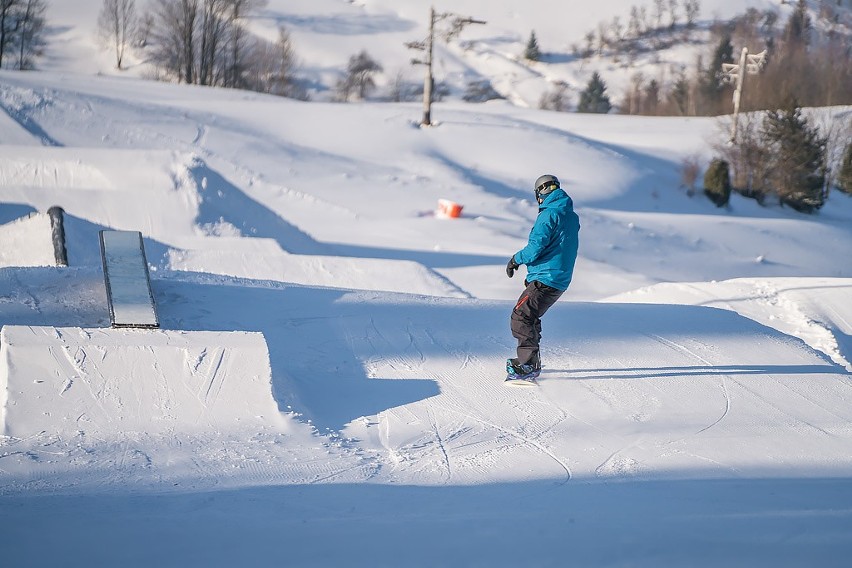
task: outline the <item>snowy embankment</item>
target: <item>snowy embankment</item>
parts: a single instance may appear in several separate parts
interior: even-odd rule
[[[5,255],[0,274],[0,379],[4,400],[0,448],[0,542],[12,566],[32,561],[32,545],[46,533],[52,537],[35,564],[273,564],[283,557],[300,565],[432,565],[437,564],[554,565],[569,557],[583,564],[797,564],[803,559],[833,566],[850,550],[852,443],[849,361],[852,267],[841,261],[852,247],[849,199],[835,195],[819,216],[807,217],[738,200],[725,212],[677,188],[679,159],[705,149],[712,121],[566,116],[495,105],[442,105],[440,127],[416,129],[417,105],[319,105],[216,90],[106,79],[0,73],[0,99],[11,129],[0,131],[0,209],[4,223],[57,204],[66,211],[70,268],[46,267],[41,235]],[[503,360],[514,351],[507,320],[520,284],[504,277],[505,260],[522,246],[536,212],[527,186],[541,171],[554,171],[574,198],[583,224],[580,262],[571,292],[546,317],[541,388],[509,390],[501,384]],[[162,331],[110,330],[96,237],[103,227],[143,231]],[[440,197],[465,205],[461,219],[439,219],[433,212]],[[504,535],[518,524],[526,529],[522,547]],[[0,231],[19,232],[17,220]]]
[[[661,284],[612,297],[606,301],[707,306],[729,309],[779,331],[801,339],[815,349],[830,356],[834,362],[852,372],[852,305],[852,281],[848,279],[814,278],[771,278],[767,279],[739,279],[723,282],[701,283],[677,283]]]

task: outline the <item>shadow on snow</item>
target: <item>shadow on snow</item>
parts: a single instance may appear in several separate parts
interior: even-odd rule
[[[368,566],[372,568],[396,566],[626,566],[645,567],[672,566],[714,567],[719,566],[819,566],[829,568],[847,566],[852,548],[852,485],[847,478],[697,479],[610,482],[580,481],[559,485],[547,480],[485,485],[428,487],[367,484],[335,484],[259,487],[183,493],[120,493],[0,496],[0,538],[5,562],[10,566],[103,565],[140,566]],[[44,546],[44,534],[51,535],[50,546]]]

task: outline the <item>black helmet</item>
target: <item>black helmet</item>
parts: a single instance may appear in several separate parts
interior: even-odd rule
[[[556,189],[560,189],[560,183],[557,177],[549,174],[545,174],[538,177],[535,182],[534,188],[536,199],[540,204],[544,197]]]

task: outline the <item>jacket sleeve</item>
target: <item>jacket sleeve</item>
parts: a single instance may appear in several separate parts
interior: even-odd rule
[[[521,264],[528,264],[536,260],[548,246],[553,238],[556,220],[553,212],[549,210],[545,210],[538,216],[530,233],[528,245],[513,255],[516,263]]]

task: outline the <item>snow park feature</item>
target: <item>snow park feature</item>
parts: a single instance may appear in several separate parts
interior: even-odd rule
[[[606,0],[587,7],[536,0],[489,3],[459,0],[451,9],[489,22],[464,30],[464,44],[436,42],[436,77],[462,83],[487,75],[505,98],[472,105],[451,94],[433,106],[434,127],[420,128],[421,101],[334,102],[330,91],[350,55],[364,49],[386,57],[378,88],[411,56],[403,44],[423,35],[428,8],[417,0],[272,0],[245,21],[246,29],[274,40],[280,24],[290,30],[316,101],[304,101],[232,89],[152,81],[150,65],[130,52],[121,71],[95,40],[100,0],[50,3],[50,40],[34,72],[0,71],[0,566],[358,566],[697,566],[846,566],[852,550],[852,201],[835,190],[817,213],[808,215],[733,193],[724,209],[681,186],[680,164],[696,156],[709,164],[717,118],[592,115],[536,109],[536,101],[558,81],[581,84],[605,60],[576,61],[567,45],[625,4]],[[526,273],[506,278],[506,260],[525,244],[538,211],[532,184],[543,172],[555,174],[574,201],[581,222],[579,259],[570,288],[547,313],[541,344],[542,368],[536,388],[505,388],[505,361],[516,351],[508,320]],[[99,240],[100,231],[140,232],[159,328],[113,328]],[[787,16],[793,7],[763,0],[705,0],[703,27],[750,6]],[[47,209],[63,208],[68,266],[56,266]],[[849,106],[805,110],[827,125],[852,121]],[[534,27],[543,61],[526,63],[516,57]],[[435,214],[439,198],[464,205],[464,214],[449,221]]]
[[[38,326],[4,326],[0,342],[5,368],[3,385],[6,395],[2,434],[8,437],[26,439],[47,432],[60,438],[91,437],[103,440],[121,440],[129,436],[157,436],[187,432],[240,429],[253,434],[280,423],[279,412],[272,396],[268,351],[262,335],[257,333],[146,331]]]
[[[141,233],[137,231],[107,231],[101,230],[99,234],[105,284],[112,327],[129,327],[152,328],[159,327],[155,301],[151,289],[149,272]]]

